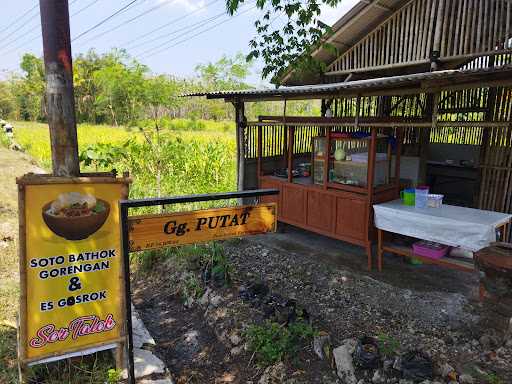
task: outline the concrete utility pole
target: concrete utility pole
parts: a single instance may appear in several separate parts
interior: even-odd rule
[[[50,132],[52,156],[53,172],[54,176],[79,176],[80,172],[75,113],[72,61],[70,38],[69,13],[68,0],[40,0],[40,10],[42,31],[47,92],[48,118]]]

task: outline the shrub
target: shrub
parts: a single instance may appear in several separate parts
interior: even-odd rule
[[[290,324],[286,327],[277,323],[268,321],[261,325],[253,325],[248,328],[245,334],[247,339],[249,350],[254,353],[258,364],[263,366],[267,366],[291,357],[297,353],[301,345],[311,340],[316,333],[312,326],[301,320]]]
[[[383,356],[388,357],[392,357],[396,355],[400,347],[400,344],[398,340],[385,334],[379,334],[377,338],[379,349]]]
[[[190,299],[197,299],[202,296],[204,292],[204,288],[202,286],[200,281],[195,274],[191,273],[187,273],[181,282],[180,287],[181,294],[185,303]]]
[[[218,286],[228,286],[231,282],[231,278],[232,268],[228,258],[224,251],[224,248],[217,242],[212,242],[205,250],[203,254],[202,266],[203,272],[203,278],[206,283],[211,281]]]

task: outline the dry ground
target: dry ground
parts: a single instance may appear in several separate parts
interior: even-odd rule
[[[0,147],[0,383],[13,383],[17,381],[16,358],[16,324],[17,304],[19,289],[17,247],[17,186],[15,182],[15,178],[29,172],[41,171],[30,158],[23,154]]]

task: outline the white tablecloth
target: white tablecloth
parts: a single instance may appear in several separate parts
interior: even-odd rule
[[[374,205],[375,221],[375,227],[387,231],[417,238],[436,242],[456,247],[461,247],[474,252],[480,250],[496,240],[495,228],[509,221],[512,215],[489,211],[446,205],[439,208],[419,208],[404,205],[400,199],[393,201]]]

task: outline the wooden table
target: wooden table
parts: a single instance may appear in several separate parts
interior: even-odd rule
[[[411,247],[394,244],[385,241],[385,233],[394,233],[423,240],[433,241],[455,247],[461,247],[474,252],[486,247],[496,240],[496,229],[500,229],[502,235],[501,240],[507,242],[512,218],[510,214],[445,205],[440,208],[417,208],[403,205],[399,199],[385,203],[374,205],[375,219],[375,225],[378,230],[378,270],[382,271],[383,253],[388,252],[407,257],[414,257],[428,264],[434,264],[453,269],[470,272],[475,271],[475,267],[472,259],[467,260],[458,258],[445,257],[436,260],[414,254]]]

